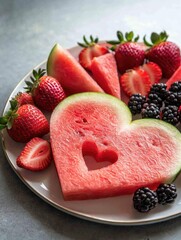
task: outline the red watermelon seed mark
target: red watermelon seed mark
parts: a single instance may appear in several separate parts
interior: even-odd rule
[[[80,137],[84,137],[85,135],[83,131],[79,130],[77,132]]]
[[[99,152],[98,148],[95,142],[89,141],[85,141],[82,146],[82,154],[84,158],[85,163],[89,171],[100,169],[108,166],[115,163],[118,159],[118,155],[115,150],[109,149],[104,149],[104,150]]]
[[[87,123],[87,119],[85,118],[84,118],[81,120],[85,123]]]
[[[78,123],[87,123],[88,122],[86,118],[81,118],[83,119],[76,119],[75,122]]]
[[[108,146],[108,142],[106,140],[102,142],[103,145]]]

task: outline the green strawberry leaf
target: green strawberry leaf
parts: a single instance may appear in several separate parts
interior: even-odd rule
[[[99,40],[97,36],[94,40],[95,43],[98,43]]]
[[[131,42],[133,38],[134,34],[132,30],[131,32],[125,34],[126,40],[129,42]]]
[[[155,32],[152,33],[150,37],[151,43],[147,42],[145,35],[143,39],[145,44],[146,45],[150,47],[151,47],[160,43],[163,42],[167,41],[168,37],[168,33],[167,35],[166,31],[164,31],[159,34]]]
[[[168,33],[167,35],[166,31],[164,31],[160,33],[160,37],[162,41],[166,41],[168,37]]]
[[[90,38],[91,42],[94,42],[94,39],[92,35],[90,35]]]
[[[85,48],[87,48],[87,45],[83,43],[79,43],[79,41],[77,44],[82,47]]]
[[[158,44],[156,43],[160,42],[160,35],[154,32],[152,33],[150,38],[152,43],[154,44]]]
[[[2,125],[6,125],[7,122],[7,118],[5,117],[0,117],[0,124]]]
[[[25,90],[26,88],[26,92],[32,93],[34,89],[38,87],[39,81],[41,77],[45,75],[46,71],[45,69],[40,69],[42,68],[38,69],[38,71],[37,71],[34,69],[33,68],[32,75],[34,76],[30,76],[30,81],[25,81],[26,85],[24,88]]]
[[[118,31],[117,32],[117,36],[119,40],[119,43],[122,43],[124,41],[124,37],[122,32]]]
[[[7,123],[6,127],[8,128],[6,129],[11,129],[13,124],[13,119],[10,119]]]
[[[10,108],[13,112],[18,106],[18,103],[16,99],[12,99],[11,101],[10,99]]]
[[[89,43],[84,34],[83,38],[84,42],[88,45],[89,45]]]
[[[6,129],[6,125],[0,124],[0,130],[4,129],[5,127]]]
[[[120,41],[116,40],[110,40],[112,41],[108,41],[106,42],[112,45],[116,45],[120,43]]]
[[[136,35],[138,36],[134,38],[134,42],[137,42],[139,39],[139,35]]]
[[[116,46],[116,45],[128,42],[137,42],[139,38],[139,36],[138,36],[134,38],[134,33],[133,31],[127,32],[125,33],[125,37],[121,31],[117,31],[117,34],[116,32],[118,40],[111,40],[106,42],[112,45],[109,49],[113,51],[115,50]]]
[[[90,42],[88,41],[85,35],[83,36],[83,40],[84,42],[83,43],[77,42],[78,45],[84,48],[87,48],[93,46],[97,43],[98,43],[99,40],[97,36],[95,39],[94,39],[92,35],[90,35]]]
[[[152,47],[154,45],[150,43],[146,40],[146,34],[143,38],[144,44],[149,47]]]

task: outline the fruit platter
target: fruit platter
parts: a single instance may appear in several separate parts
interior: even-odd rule
[[[117,40],[107,41],[101,41],[90,34],[90,38],[83,36],[83,42],[78,42],[76,46],[67,50],[59,44],[55,44],[47,55],[47,60],[43,62],[26,75],[19,83],[9,97],[0,120],[0,126],[3,149],[10,165],[23,182],[36,194],[45,201],[59,210],[84,219],[112,225],[137,225],[154,223],[170,219],[181,215],[181,85],[181,55],[179,47],[169,40],[166,32],[152,33],[149,42],[146,35],[142,40],[132,32],[124,33],[117,31]]]

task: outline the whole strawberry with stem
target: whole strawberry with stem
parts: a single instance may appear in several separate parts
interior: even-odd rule
[[[24,88],[28,91],[27,92],[31,93],[36,106],[42,110],[51,111],[66,97],[65,93],[61,85],[58,81],[58,80],[50,76],[44,75],[45,74],[45,70],[40,68],[37,72],[35,69],[32,73],[34,75],[30,77],[32,81],[26,81],[27,86]]]
[[[139,40],[139,36],[135,37],[133,31],[125,33],[125,37],[122,32],[118,31],[117,32],[117,36],[118,40],[114,41],[108,41],[109,44],[112,44],[112,48],[111,49],[115,51],[115,57],[117,64],[118,69],[121,74],[125,73],[127,69],[132,69],[139,66],[143,64],[145,56],[145,47],[141,44],[137,42]]]
[[[166,78],[170,78],[180,65],[181,63],[181,58],[180,49],[175,43],[168,41],[167,42],[168,36],[168,34],[164,31],[159,34],[154,32],[153,32],[150,37],[151,43],[150,43],[146,40],[146,36],[144,36],[144,43],[149,47],[146,52],[146,58],[150,61],[154,62],[159,65],[162,70],[163,77]]]
[[[18,103],[15,99],[10,101],[10,108],[7,112],[3,117],[0,117],[0,130],[6,128],[9,135],[12,139],[18,142],[27,142],[34,137],[39,137],[43,136],[49,132],[49,125],[48,121],[42,112],[35,106],[31,104],[25,104],[21,106],[18,106]]]
[[[95,38],[94,39],[92,35],[90,35],[90,40],[86,40],[88,39],[84,36],[83,37],[84,42],[82,43],[81,43],[78,42],[78,45],[84,48],[80,51],[78,58],[79,60],[79,62],[82,66],[83,67],[87,70],[91,70],[92,59],[95,57],[97,57],[105,54],[109,52],[109,51],[105,44],[104,45],[100,44],[99,43],[99,39],[97,37]]]

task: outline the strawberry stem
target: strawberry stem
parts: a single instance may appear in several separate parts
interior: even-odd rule
[[[26,88],[26,92],[33,92],[33,89],[37,87],[39,83],[40,78],[45,75],[46,70],[44,69],[40,69],[42,68],[38,69],[38,71],[37,71],[34,69],[33,68],[32,75],[34,76],[30,76],[31,81],[25,81],[25,82],[27,86],[24,87],[25,90]]]
[[[117,31],[116,35],[117,35],[118,40],[114,40],[108,41],[106,42],[112,45],[110,49],[114,51],[116,47],[118,44],[122,44],[128,42],[137,42],[139,39],[139,35],[137,35],[134,39],[134,33],[133,31],[127,32],[125,33],[125,37],[121,31]]]
[[[78,42],[77,44],[82,47],[85,48],[91,47],[98,43],[99,40],[98,37],[94,38],[92,37],[94,36],[90,35],[90,41],[88,40],[87,39],[84,34],[83,38],[84,42],[82,43]]]
[[[4,129],[5,128],[10,129],[12,126],[14,119],[19,115],[16,113],[18,108],[18,103],[16,99],[14,98],[13,97],[10,101],[10,107],[8,111],[7,111],[3,117],[0,117],[0,130]]]
[[[151,34],[150,38],[151,42],[150,44],[146,39],[146,34],[143,38],[143,40],[146,46],[151,47],[152,47],[162,42],[166,42],[168,38],[168,33],[167,35],[166,31],[164,31],[159,34],[155,32],[151,33]]]

